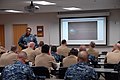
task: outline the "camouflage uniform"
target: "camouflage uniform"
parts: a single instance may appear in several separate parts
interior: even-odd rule
[[[78,63],[69,67],[65,74],[65,80],[97,80],[97,74],[93,68],[87,65],[87,63],[85,63],[81,62],[83,63]]]
[[[9,65],[5,67],[2,73],[2,80],[35,80],[35,76],[33,72],[29,66],[25,64],[21,63],[23,62],[17,61],[13,64]]]
[[[20,37],[22,38],[20,38],[18,43],[21,48],[23,49],[28,48],[23,45],[26,45],[30,42],[34,42],[35,43],[35,47],[38,47],[37,40],[35,36],[31,34],[29,36],[25,36],[27,35],[25,34]]]

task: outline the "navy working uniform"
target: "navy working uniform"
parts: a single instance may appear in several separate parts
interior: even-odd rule
[[[87,65],[89,64],[82,62],[80,63],[78,63],[69,67],[66,72],[65,75],[65,80],[97,80],[97,74],[93,68]]]
[[[35,80],[35,76],[33,72],[29,66],[25,64],[21,63],[23,62],[17,61],[13,64],[9,65],[5,67],[2,73],[2,80]]]
[[[26,45],[30,42],[34,42],[35,44],[35,48],[38,47],[37,41],[36,37],[32,34],[28,35],[28,36],[25,34],[20,37],[22,38],[20,38],[18,43],[21,48],[23,49],[28,48],[24,45]]]

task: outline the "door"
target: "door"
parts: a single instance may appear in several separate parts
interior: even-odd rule
[[[0,45],[4,46],[5,48],[5,38],[4,29],[4,25],[2,24],[0,24]]]
[[[14,42],[14,45],[18,45],[17,46],[19,49],[20,52],[21,48],[20,46],[19,48],[18,42],[20,37],[26,32],[27,24],[13,24],[13,36],[14,40],[13,38]]]

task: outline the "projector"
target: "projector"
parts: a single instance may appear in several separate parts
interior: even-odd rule
[[[27,6],[23,8],[25,9],[25,11],[29,12],[33,12],[39,9],[39,6]]]
[[[33,12],[39,9],[39,6],[34,5],[32,0],[31,3],[29,6],[26,6],[24,7],[25,11],[29,12]]]

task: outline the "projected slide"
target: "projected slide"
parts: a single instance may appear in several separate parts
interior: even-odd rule
[[[69,25],[68,30],[68,40],[97,40],[97,22],[96,21],[92,21],[90,22],[68,22],[68,27]]]
[[[61,35],[61,40],[66,39],[69,46],[70,45],[75,45],[84,44],[88,44],[92,41],[94,41],[96,44],[101,45],[106,45],[106,17],[97,17],[93,18],[71,18],[61,19],[60,21],[61,27],[60,25],[61,33],[60,31]]]

